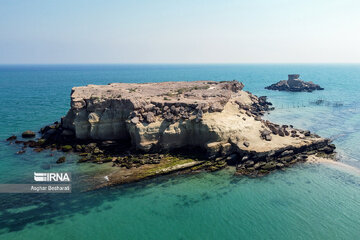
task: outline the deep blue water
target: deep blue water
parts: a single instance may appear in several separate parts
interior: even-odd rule
[[[33,171],[71,171],[75,178],[74,186],[75,190],[73,194],[0,194],[0,239],[147,239],[357,239],[360,234],[360,155],[358,151],[360,140],[360,65],[233,65],[62,65],[18,66],[0,65],[0,183],[24,183],[33,176]],[[18,134],[27,129],[36,130],[66,114],[70,102],[69,98],[72,87],[90,84],[107,84],[113,82],[158,82],[162,81],[233,80],[243,81],[246,89],[258,95],[267,95],[277,108],[266,117],[273,121],[311,130],[323,136],[333,138],[337,148],[339,161],[352,167],[342,167],[330,165],[300,165],[284,172],[278,172],[260,179],[251,179],[233,176],[232,170],[186,176],[170,176],[129,185],[89,192],[77,192],[85,183],[81,181],[102,167],[89,164],[76,164],[76,156],[68,155],[68,162],[56,166],[55,161],[62,153],[51,152],[34,153],[28,150],[24,155],[15,155],[19,148],[4,141],[11,134]],[[286,78],[288,73],[300,73],[302,79],[320,84],[326,90],[310,93],[289,93],[264,90],[265,86]],[[322,105],[313,104],[318,100],[323,100]]]

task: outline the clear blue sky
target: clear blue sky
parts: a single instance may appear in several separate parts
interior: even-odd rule
[[[116,0],[0,0],[0,64],[25,63],[202,63],[280,63],[298,62],[302,63],[331,62],[360,62],[360,0],[354,0],[182,0],[130,0],[126,1]]]

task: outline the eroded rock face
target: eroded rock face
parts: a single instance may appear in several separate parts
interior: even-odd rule
[[[226,104],[234,94],[239,94],[243,87],[242,83],[235,81],[225,82],[199,81],[197,82],[173,82],[138,84],[134,84],[116,83],[105,86],[99,86],[91,85],[84,87],[77,87],[73,88],[71,96],[71,109],[61,123],[64,127],[73,130],[79,139],[127,139],[132,130],[132,124],[152,125],[156,125],[165,120],[162,126],[179,121],[194,120],[199,123],[205,113],[221,112]]]
[[[299,79],[300,75],[298,74],[291,74],[289,75],[288,76],[288,80],[283,80],[269,86],[265,87],[265,89],[272,90],[286,91],[299,92],[311,92],[315,90],[323,90],[325,89],[316,84],[310,81],[311,82],[306,82]]]
[[[198,147],[204,150],[210,159],[237,155],[237,157],[260,154],[264,154],[291,146],[298,152],[322,141],[326,146],[327,140],[306,132],[285,125],[281,126],[261,119],[265,112],[272,109],[271,105],[265,97],[258,97],[242,90],[245,85],[236,81],[217,82],[211,81],[198,81],[194,82],[171,82],[136,84],[116,83],[103,86],[90,85],[85,87],[74,87],[71,96],[71,108],[56,131],[61,133],[62,138],[71,137],[72,132],[76,139],[85,140],[107,141],[112,140],[126,140],[131,141],[133,148],[147,152],[158,152],[187,147]],[[50,128],[43,132],[44,136],[55,130]]]

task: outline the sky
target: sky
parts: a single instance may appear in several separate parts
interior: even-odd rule
[[[0,64],[30,64],[117,63],[360,63],[360,0],[202,0],[85,0],[0,0]]]

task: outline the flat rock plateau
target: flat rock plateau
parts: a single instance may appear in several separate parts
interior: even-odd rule
[[[39,152],[45,149],[56,149],[61,151],[78,153],[81,157],[79,162],[88,162],[109,164],[115,168],[106,178],[108,180],[99,187],[130,182],[157,175],[180,171],[186,172],[204,170],[214,171],[230,165],[236,166],[237,174],[253,176],[265,175],[271,171],[288,167],[297,162],[305,162],[309,155],[319,155],[323,157],[333,157],[335,147],[330,140],[304,130],[297,129],[292,126],[276,124],[261,118],[265,113],[273,109],[271,103],[264,97],[258,97],[244,90],[242,83],[234,80],[221,82],[209,81],[148,83],[141,84],[129,83],[114,83],[102,86],[94,85],[73,88],[71,94],[71,107],[66,115],[60,121],[40,129],[40,138],[26,141],[17,140],[15,135],[7,140],[23,144],[23,148],[17,153],[21,154],[28,146]],[[67,160],[63,158],[58,160],[59,164]]]

